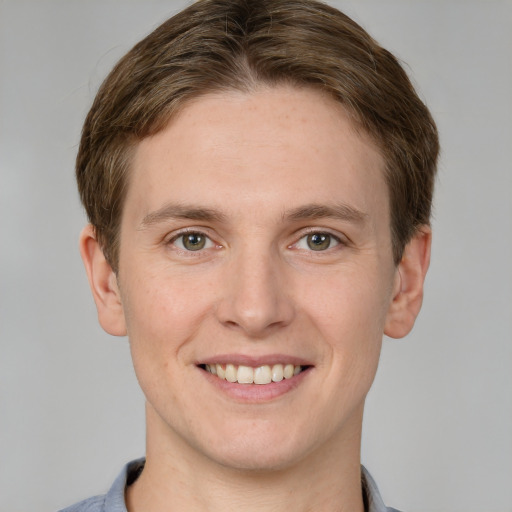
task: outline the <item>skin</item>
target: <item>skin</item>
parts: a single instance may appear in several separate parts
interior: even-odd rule
[[[81,250],[103,329],[114,335],[128,335],[136,374],[147,399],[147,464],[140,478],[126,493],[129,511],[198,510],[284,510],[363,511],[360,478],[360,439],[364,402],[377,368],[383,334],[399,338],[410,332],[421,305],[424,279],[429,262],[431,236],[428,227],[422,228],[407,246],[401,264],[394,266],[391,247],[389,200],[383,174],[384,162],[373,141],[356,129],[340,105],[315,90],[285,87],[261,88],[250,93],[230,92],[206,95],[190,103],[163,131],[138,143],[121,225],[119,272],[116,276],[106,261],[90,226],[81,233]],[[264,390],[266,386],[222,384],[198,365],[229,360],[280,361],[306,365],[309,369],[287,383]],[[191,251],[183,245],[183,230],[207,237],[203,250]],[[308,244],[312,233],[327,237],[327,245],[315,251]]]

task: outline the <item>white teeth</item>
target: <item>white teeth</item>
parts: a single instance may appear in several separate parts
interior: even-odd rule
[[[218,377],[224,380],[225,378],[225,370],[220,364],[212,365],[213,367],[214,365],[216,369],[216,373]]]
[[[228,381],[233,383],[237,381],[237,372],[236,367],[232,364],[227,364],[226,366],[225,375],[225,379]]]
[[[288,364],[284,367],[284,371],[283,374],[285,379],[288,379],[292,377],[294,373],[294,365],[290,364]]]
[[[254,373],[254,383],[257,384],[267,384],[271,382],[272,382],[272,376],[270,366],[266,365],[255,368]]]
[[[237,375],[237,379],[238,383],[249,384],[253,383],[254,379],[254,371],[251,367],[243,366],[242,365],[238,367]]]
[[[275,382],[279,382],[284,379],[283,370],[283,365],[281,364],[277,364],[272,367],[272,381]]]
[[[205,370],[223,380],[226,380],[232,383],[265,385],[274,382],[279,382],[285,379],[289,379],[299,374],[303,370],[302,366],[290,364],[276,364],[272,366],[264,365],[254,368],[242,365],[238,366],[231,364],[227,364],[224,366],[220,364],[205,364]]]

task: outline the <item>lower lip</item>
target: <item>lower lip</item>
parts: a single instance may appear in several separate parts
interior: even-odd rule
[[[268,384],[248,384],[232,383],[226,380],[221,379],[207,371],[199,368],[209,382],[222,392],[232,398],[245,403],[262,403],[271,401],[280,397],[292,391],[300,385],[311,371],[312,367],[311,366],[289,379],[284,379],[279,382],[272,382]]]

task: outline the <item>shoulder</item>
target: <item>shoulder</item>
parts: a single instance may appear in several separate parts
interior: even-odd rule
[[[384,504],[376,483],[368,471],[364,466],[361,466],[361,478],[363,494],[363,498],[366,512],[401,512],[394,508],[388,507]]]
[[[71,506],[61,510],[58,512],[127,512],[124,495],[126,486],[134,482],[140,474],[144,466],[145,460],[143,458],[131,462],[125,465],[121,472],[116,479],[110,489],[106,494],[92,497],[79,502]]]
[[[68,507],[59,511],[60,512],[103,512],[104,508],[105,499],[106,495],[102,495],[98,496],[95,496],[84,500]]]

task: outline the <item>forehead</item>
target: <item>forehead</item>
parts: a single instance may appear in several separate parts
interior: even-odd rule
[[[233,91],[205,95],[190,102],[158,133],[141,141],[135,150],[126,206],[135,205],[141,216],[169,202],[199,202],[204,206],[227,209],[272,207],[289,209],[302,204],[349,202],[357,209],[366,210],[374,203],[387,212],[388,195],[384,181],[384,162],[381,154],[370,138],[360,131],[340,104],[316,90],[283,87],[262,88],[249,93]]]

